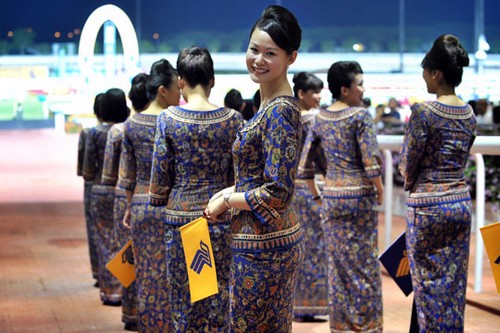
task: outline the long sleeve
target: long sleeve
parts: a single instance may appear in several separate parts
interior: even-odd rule
[[[104,155],[102,177],[102,185],[108,185],[115,186],[118,180],[118,172],[120,160],[121,149],[123,133],[120,127],[118,127],[122,124],[114,124],[108,132]]]
[[[285,210],[289,205],[293,196],[295,179],[298,165],[300,141],[300,115],[298,111],[286,104],[277,104],[272,107],[270,107],[263,122],[263,127],[261,133],[264,169],[263,172],[263,184],[259,187],[250,190],[245,193],[245,198],[254,213],[263,224],[267,224],[271,219],[275,219],[279,217],[281,212]]]
[[[137,165],[136,160],[135,152],[129,137],[127,127],[125,127],[124,131],[124,135],[122,143],[121,153],[120,160],[119,175],[118,186],[123,189],[130,191],[133,191],[135,188],[137,175],[136,170]]]
[[[94,181],[97,171],[97,150],[96,146],[94,142],[92,133],[95,132],[95,129],[90,129],[85,144],[83,163],[82,174],[85,180],[90,181]]]
[[[373,121],[368,111],[365,112],[360,114],[361,118],[358,123],[356,137],[360,151],[362,163],[366,173],[369,178],[373,178],[382,175],[381,165],[379,164],[380,158],[380,152],[374,126]]]
[[[413,109],[408,125],[405,131],[404,142],[401,151],[401,158],[399,166],[399,170],[405,179],[405,190],[411,190],[411,189],[417,178],[421,159],[424,153],[427,142],[428,123],[424,113],[425,109],[419,105],[415,105]]]
[[[174,152],[170,144],[167,139],[167,120],[168,116],[167,112],[164,112],[159,115],[157,120],[152,165],[150,187],[149,192],[150,200],[150,204],[154,206],[165,206],[168,202],[168,197],[174,182]]]

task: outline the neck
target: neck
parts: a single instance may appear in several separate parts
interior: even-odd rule
[[[164,109],[162,105],[156,100],[155,100],[151,102],[147,109],[142,112],[144,114],[156,114],[156,115],[160,114],[163,110]]]
[[[184,87],[182,92],[185,99],[186,103],[183,107],[190,110],[201,111],[213,110],[219,107],[210,103],[208,99],[210,91],[210,88],[205,88],[200,85],[193,88],[189,87]]]
[[[290,85],[287,80],[283,80],[279,82],[274,84],[270,83],[271,84],[261,84],[260,87],[261,101],[261,105],[265,105],[272,100],[280,96],[293,96],[293,92]]]

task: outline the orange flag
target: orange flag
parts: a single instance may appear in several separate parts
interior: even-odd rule
[[[498,223],[491,224],[484,227],[480,228],[486,251],[493,273],[498,293],[500,293],[500,229],[500,222],[496,222]]]
[[[135,280],[135,276],[134,261],[132,249],[132,242],[130,239],[125,246],[121,249],[117,255],[107,263],[106,267],[120,282],[125,287],[129,287],[131,283]]]
[[[191,298],[192,303],[218,293],[218,287],[215,263],[209,233],[207,220],[201,217],[181,227],[180,230],[187,267],[190,290]]]

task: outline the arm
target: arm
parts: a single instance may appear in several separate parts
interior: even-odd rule
[[[411,190],[412,187],[418,175],[418,173],[420,162],[425,152],[425,148],[427,139],[428,124],[424,113],[425,107],[421,105],[415,105],[406,129],[403,144],[401,150],[399,169],[405,180],[405,190]]]
[[[95,129],[91,129],[88,133],[87,140],[86,138],[85,146],[82,171],[83,177],[86,181],[94,181],[95,175],[97,171],[96,160],[97,162],[97,153],[93,138],[94,137]]]
[[[107,138],[106,142],[104,158],[103,163],[102,180],[102,184],[107,185],[115,186],[117,182],[118,178],[118,173],[120,157],[122,140],[122,131],[116,126],[118,125],[113,125],[107,134]]]
[[[150,204],[153,206],[165,206],[168,201],[168,197],[174,181],[174,153],[169,141],[168,143],[166,132],[167,122],[165,118],[168,116],[166,112],[164,112],[159,115],[157,120],[153,154],[152,161],[151,177],[149,190]]]

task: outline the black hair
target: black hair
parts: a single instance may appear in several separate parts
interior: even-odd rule
[[[463,68],[469,66],[469,58],[467,53],[456,36],[449,34],[445,34],[438,37],[434,42],[432,47],[427,53],[421,63],[422,68],[432,71],[433,70],[440,70],[443,74],[444,80],[450,85],[456,87],[462,82]]]
[[[298,50],[301,44],[302,31],[295,16],[285,7],[274,5],[265,8],[260,18],[256,21],[251,30],[250,37],[256,28],[267,33],[278,47],[284,50],[289,54]]]
[[[95,97],[93,106],[93,110],[94,114],[98,120],[102,120],[102,104],[104,96],[104,93],[98,93]]]
[[[261,100],[260,89],[258,89],[254,94],[252,99],[253,105],[256,109],[257,110],[259,110],[261,104]]]
[[[225,96],[224,101],[224,105],[229,108],[231,108],[240,112],[243,104],[243,99],[241,94],[238,90],[234,89],[230,89]]]
[[[363,74],[363,70],[357,61],[340,61],[332,64],[328,71],[327,78],[329,89],[332,95],[332,98],[337,99],[340,97],[342,87],[346,87],[349,88],[354,80],[355,76],[358,74]]]
[[[172,84],[177,73],[175,69],[168,60],[164,59],[160,59],[152,64],[150,71],[149,77],[147,83],[147,89],[149,100],[151,101],[155,99],[160,86],[164,86],[165,88],[169,89]]]
[[[122,89],[116,88],[111,88],[104,93],[102,104],[102,122],[108,122],[119,123],[126,120],[130,113],[130,109],[127,107],[125,94]]]
[[[323,81],[313,74],[308,72],[299,72],[294,75],[293,79],[294,87],[293,85],[294,96],[298,99],[298,94],[301,89],[305,93],[309,90],[320,91],[324,86]]]
[[[184,49],[179,53],[177,61],[177,69],[181,78],[187,82],[190,87],[195,87],[200,84],[203,87],[208,87],[211,81],[214,77],[214,66],[212,58],[208,50],[197,46],[192,46]]]
[[[140,73],[133,77],[131,84],[131,88],[128,94],[130,100],[134,109],[138,112],[143,111],[150,102],[149,95],[147,91],[147,83],[149,76],[144,73]]]

